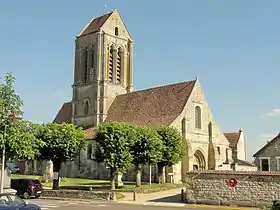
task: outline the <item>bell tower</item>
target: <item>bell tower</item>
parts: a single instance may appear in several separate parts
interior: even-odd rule
[[[116,10],[112,12],[99,17],[93,18],[85,27],[75,39],[75,57],[74,78],[72,104],[72,123],[83,127],[96,126],[101,123],[106,119],[108,109],[117,95],[128,93],[133,90],[133,50],[134,46],[133,41],[121,18],[120,13]]]

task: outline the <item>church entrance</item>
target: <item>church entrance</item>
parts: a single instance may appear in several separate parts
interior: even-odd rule
[[[205,170],[206,168],[206,162],[204,156],[201,151],[197,150],[194,154],[193,166],[193,170]]]

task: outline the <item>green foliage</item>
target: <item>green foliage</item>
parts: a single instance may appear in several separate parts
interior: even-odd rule
[[[15,77],[13,77],[11,73],[7,73],[4,78],[4,83],[0,84],[0,119],[1,133],[3,133],[4,129],[4,125],[9,126],[13,123],[13,117],[16,113],[16,115],[19,119],[21,117],[23,113],[21,109],[23,105],[23,102],[20,97],[15,91],[14,86],[15,81]]]
[[[25,158],[32,159],[39,154],[41,145],[43,147],[43,143],[35,137],[34,133],[35,125],[29,122],[22,120],[22,115],[23,113],[21,109],[23,105],[23,103],[20,97],[16,92],[14,88],[15,78],[9,73],[7,73],[4,78],[4,83],[0,83],[0,130],[1,148],[5,140],[6,156],[10,158]]]
[[[156,164],[162,157],[162,151],[163,145],[161,140],[161,136],[159,135],[155,129],[149,127],[141,126],[137,126],[139,127],[135,127],[135,132],[136,130],[137,137],[133,143],[131,149],[131,153],[133,157],[133,159],[132,163],[137,166],[144,165],[149,165]]]
[[[85,138],[84,132],[81,128],[77,128],[77,127],[71,124],[64,123],[60,124],[54,123],[48,123],[40,126],[37,133],[37,138],[42,140],[45,144],[43,148],[42,147],[41,152],[40,159],[51,160],[60,162],[64,162],[67,160],[71,160],[77,156],[79,150],[84,146]]]
[[[161,138],[163,144],[162,157],[161,162],[160,160],[161,165],[170,166],[175,164],[182,160],[182,159],[184,155],[184,148],[182,142],[182,137],[180,133],[176,128],[164,126],[157,129],[158,134],[162,137]]]
[[[272,204],[271,210],[280,210],[280,201],[276,200],[274,201],[273,202],[273,206]]]
[[[33,123],[21,120],[18,120],[15,122],[15,126],[7,128],[7,132],[8,134],[6,140],[6,146],[7,156],[11,158],[33,159],[40,154],[40,150],[45,144],[42,140],[37,138],[35,134],[36,134],[38,127],[38,125]]]
[[[106,167],[110,168],[111,172],[113,173],[117,171],[124,172],[132,161],[132,156],[130,152],[130,148],[132,143],[134,142],[136,137],[136,133],[134,127],[124,123],[111,122],[107,123],[104,123],[98,126],[96,132],[96,136],[95,140],[97,141],[97,146],[95,151],[97,162],[104,162]]]

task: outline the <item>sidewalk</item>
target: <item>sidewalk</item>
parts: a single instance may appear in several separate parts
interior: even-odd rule
[[[118,200],[117,203],[128,204],[142,205],[153,206],[178,207],[190,209],[205,209],[234,210],[257,210],[257,208],[250,208],[236,207],[222,206],[204,205],[186,204],[181,202],[181,189],[183,188],[179,188],[175,189],[164,191],[154,193],[144,194],[136,194],[136,199],[137,200],[133,201],[133,193],[121,193],[124,194],[125,198]]]
[[[117,203],[127,204],[144,205],[168,206],[177,207],[185,207],[185,203],[181,203],[181,188],[176,188],[178,189],[175,189],[164,191],[153,193],[143,194],[137,193],[136,195],[136,199],[137,200],[133,201],[133,193],[122,193],[125,197],[125,198],[118,200]]]

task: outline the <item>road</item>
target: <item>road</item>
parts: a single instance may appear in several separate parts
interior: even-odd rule
[[[161,209],[172,210],[178,210],[178,207],[174,207],[168,206],[165,207],[161,206],[145,206],[141,205],[123,204],[101,203],[103,202],[97,203],[99,202],[93,203],[88,203],[74,202],[68,201],[50,200],[30,199],[32,200],[27,200],[29,204],[30,203],[36,204],[40,206],[42,210],[71,210],[83,209],[84,210],[91,210],[97,208],[101,210],[131,210],[132,208],[135,210],[157,210]],[[211,210],[215,210],[214,208]]]

